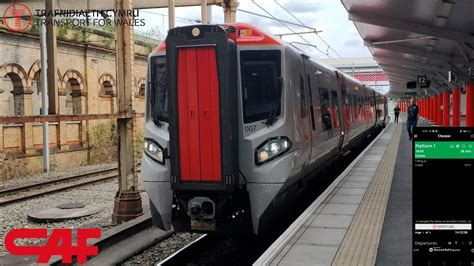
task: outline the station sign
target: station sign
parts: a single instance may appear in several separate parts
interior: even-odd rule
[[[417,96],[417,92],[415,91],[408,91],[404,93],[406,94],[404,95],[409,96]]]
[[[413,89],[417,87],[417,82],[415,81],[411,81],[407,82],[407,88],[409,89]]]
[[[430,82],[427,78],[426,75],[418,75],[417,78],[417,83],[420,89],[421,88],[426,88],[430,86]]]

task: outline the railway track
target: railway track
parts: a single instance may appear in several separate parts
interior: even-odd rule
[[[258,237],[247,235],[235,235],[229,236],[219,235],[205,234],[191,242],[162,261],[153,263],[155,265],[169,266],[190,265],[251,265],[266,249],[273,241],[275,237]]]
[[[208,235],[204,234],[202,236],[189,243],[185,246],[182,248],[178,250],[173,254],[165,259],[155,264],[160,266],[165,265],[185,265],[187,261],[188,262],[185,258],[189,258],[189,256],[193,253],[202,252],[203,250],[202,249],[206,248],[206,244],[210,244],[208,243],[210,238]],[[207,249],[209,246],[207,245]]]
[[[17,187],[0,190],[0,207],[12,203],[60,191],[72,188],[108,180],[113,178],[117,178],[117,168],[113,167],[96,171],[89,172],[60,178],[32,184],[25,185]]]

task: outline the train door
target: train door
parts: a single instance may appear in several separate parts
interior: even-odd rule
[[[307,85],[305,81],[305,62],[308,58],[303,55],[301,63],[298,68],[300,69],[299,73],[295,80],[298,87],[299,101],[300,110],[299,111],[300,123],[301,125],[297,127],[302,129],[302,145],[301,149],[304,157],[307,153],[307,155],[303,169],[307,166],[309,161],[311,157],[311,150],[312,134],[310,124],[310,120],[311,118],[309,93],[307,89]]]
[[[370,121],[369,106],[368,97],[369,93],[369,89],[365,86],[364,85],[363,90],[362,99],[361,99],[363,106],[364,117],[364,121],[366,129],[368,129],[370,126]]]
[[[215,54],[215,49],[212,47],[200,47],[198,48],[180,48],[178,51],[178,113],[180,136],[179,134],[180,149],[179,153],[180,159],[181,181],[221,181],[220,129],[219,98],[217,70]]]
[[[372,125],[371,126],[370,109],[370,104],[369,100],[370,90],[365,86],[364,85],[363,90],[362,98],[363,106],[365,128],[366,130],[370,128]]]
[[[307,86],[309,110],[309,114],[311,137],[311,149],[310,164],[314,163],[317,159],[318,147],[318,141],[319,143],[318,136],[317,119],[316,114],[317,116],[317,109],[316,107],[318,103],[319,94],[317,90],[318,85],[317,80],[317,69],[313,66],[309,60],[305,60],[305,77]]]
[[[374,127],[377,123],[376,110],[376,95],[375,90],[373,90],[369,93],[370,97],[370,108],[372,120],[372,124]]]
[[[339,93],[340,91],[341,99],[340,101],[341,105],[341,116],[342,120],[341,125],[342,134],[341,139],[341,145],[344,146],[347,144],[350,139],[351,135],[350,128],[351,130],[350,109],[348,97],[351,95],[348,95],[347,90],[347,85],[345,77],[340,73],[336,72],[338,88]]]
[[[338,111],[338,99],[335,84],[336,77],[334,72],[323,68],[319,67],[315,68],[313,73],[316,81],[313,97],[317,98],[315,104],[319,105],[315,109],[316,131],[318,132],[317,137],[317,146],[312,155],[312,159],[319,160],[324,158],[337,151],[340,134]]]

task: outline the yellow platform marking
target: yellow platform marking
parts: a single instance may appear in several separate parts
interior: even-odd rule
[[[400,123],[391,125],[396,127],[389,145],[382,158],[374,174],[374,176],[367,190],[349,229],[333,261],[333,265],[374,265],[376,257],[389,196],[393,177],[403,124]]]

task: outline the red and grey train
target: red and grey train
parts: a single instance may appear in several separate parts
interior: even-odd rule
[[[220,25],[195,25],[170,29],[166,39],[149,57],[146,94],[145,137],[145,149],[141,167],[142,182],[150,199],[153,221],[156,226],[167,230],[173,225],[180,230],[195,229],[219,230],[236,217],[245,213],[250,217],[254,233],[259,234],[265,230],[265,225],[280,214],[282,209],[295,200],[302,188],[317,177],[313,174],[352,148],[378,128],[385,125],[387,110],[386,98],[353,78],[331,67],[315,61],[283,41],[248,24],[236,23]]]

